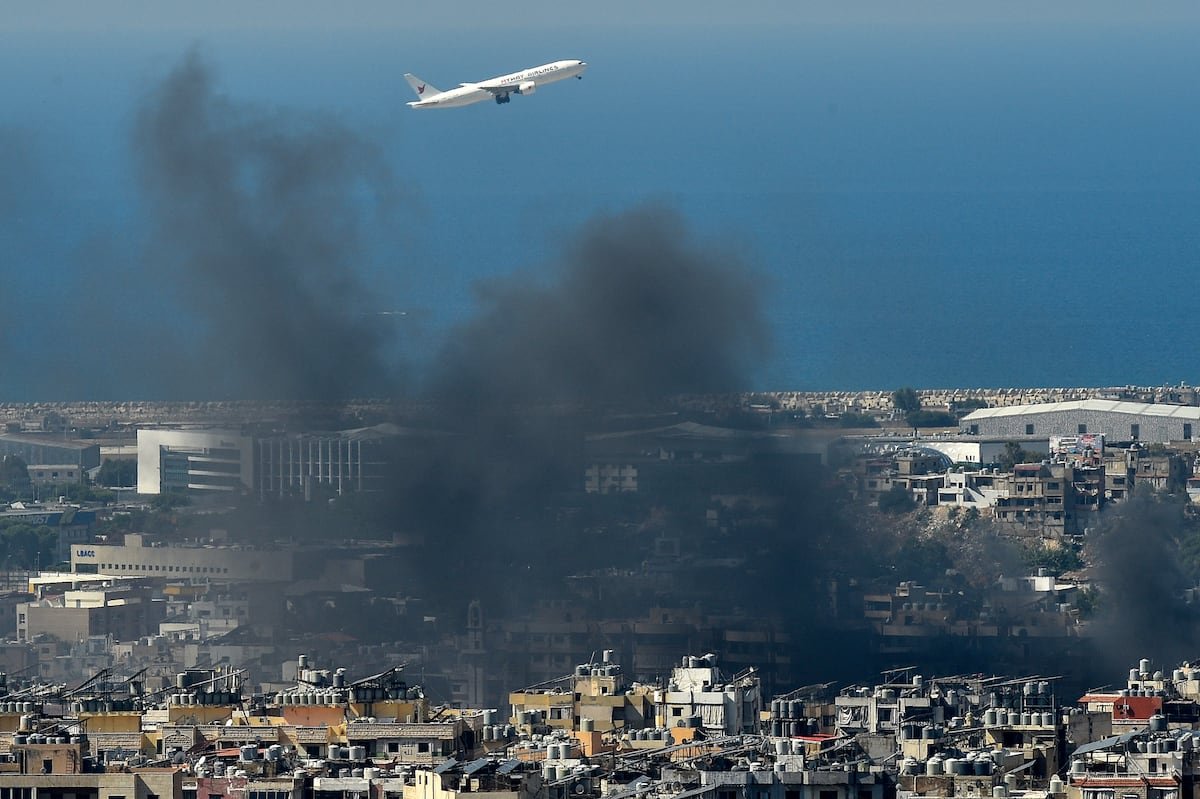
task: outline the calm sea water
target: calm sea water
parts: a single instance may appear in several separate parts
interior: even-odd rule
[[[224,91],[240,101],[334,115],[381,144],[406,190],[394,230],[382,230],[362,274],[382,306],[411,311],[423,324],[406,338],[429,352],[441,329],[470,313],[474,282],[529,266],[551,271],[564,240],[592,215],[649,203],[678,207],[699,242],[712,241],[740,252],[748,274],[764,284],[774,353],[755,369],[757,387],[787,389],[1197,382],[1191,343],[1200,256],[1200,106],[1195,97],[1199,24],[1144,29],[1073,25],[1044,30],[915,26],[901,30],[861,27],[773,30],[541,31],[501,36],[305,35],[268,40],[251,33],[199,37]],[[0,400],[98,394],[153,396],[162,387],[137,368],[138,337],[81,336],[57,323],[80,289],[112,313],[156,325],[188,324],[174,301],[92,268],[135,256],[143,225],[130,164],[128,129],[138,101],[196,39],[183,34],[151,37],[107,34],[12,41],[0,53],[1,129],[20,154],[1,161],[5,357]],[[593,65],[583,81],[552,86],[502,108],[486,105],[436,114],[409,111],[405,70],[443,87],[550,60],[579,57]],[[104,381],[87,362],[104,361]],[[47,371],[48,358],[68,368]]]

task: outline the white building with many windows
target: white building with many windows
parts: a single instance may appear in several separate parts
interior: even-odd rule
[[[252,438],[236,431],[211,429],[139,429],[138,434],[138,494],[153,494],[185,490],[223,492],[236,492],[253,489],[254,476],[254,447]]]
[[[92,543],[76,544],[71,548],[71,564],[73,572],[93,572],[104,575],[154,577],[174,579],[191,578],[236,581],[292,581],[294,572],[294,554],[287,550],[205,544],[185,545],[152,545],[139,534],[127,534],[123,544]]]

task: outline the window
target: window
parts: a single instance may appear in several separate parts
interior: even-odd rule
[[[1077,434],[1083,435],[1087,433],[1087,424],[1077,424]]]
[[[1183,423],[1183,436],[1184,440],[1192,440],[1192,427],[1191,423]]]
[[[1140,424],[1131,424],[1130,429],[1130,436],[1132,440],[1139,440],[1140,434]]]
[[[1035,431],[1035,426],[1032,424],[1025,424],[1025,435],[1034,435]]]
[[[417,751],[420,753],[428,753],[430,750],[430,746],[429,742],[417,742]]]
[[[978,424],[971,424],[969,428],[969,433],[972,435],[978,435],[979,431],[979,427]]]

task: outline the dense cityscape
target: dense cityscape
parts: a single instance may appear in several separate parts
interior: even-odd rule
[[[1191,508],[1200,486],[1192,428],[1200,423],[1200,405],[1189,387],[1095,390],[688,395],[630,414],[572,405],[520,411],[524,425],[540,431],[480,442],[421,403],[190,403],[6,405],[2,412],[4,576],[0,744],[10,765],[0,777],[13,796],[155,796],[431,797],[485,791],[521,796],[875,797],[910,796],[1087,796],[1116,789],[1148,798],[1191,789],[1191,725],[1200,722],[1200,670],[1191,670],[1200,531]],[[443,514],[445,498],[423,508],[421,495],[443,495],[472,512]],[[555,445],[530,455],[530,441]]]
[[[536,2],[179,3],[49,0],[0,13],[0,292],[0,782],[0,799],[640,799],[1200,799],[1200,398],[1187,345],[1200,215],[1200,110],[1194,84],[1200,8],[1192,1],[984,4],[816,0]]]

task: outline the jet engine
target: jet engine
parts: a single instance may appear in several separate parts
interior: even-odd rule
[[[535,82],[531,81],[519,83],[517,91],[518,94],[532,94],[535,92],[536,86]]]

